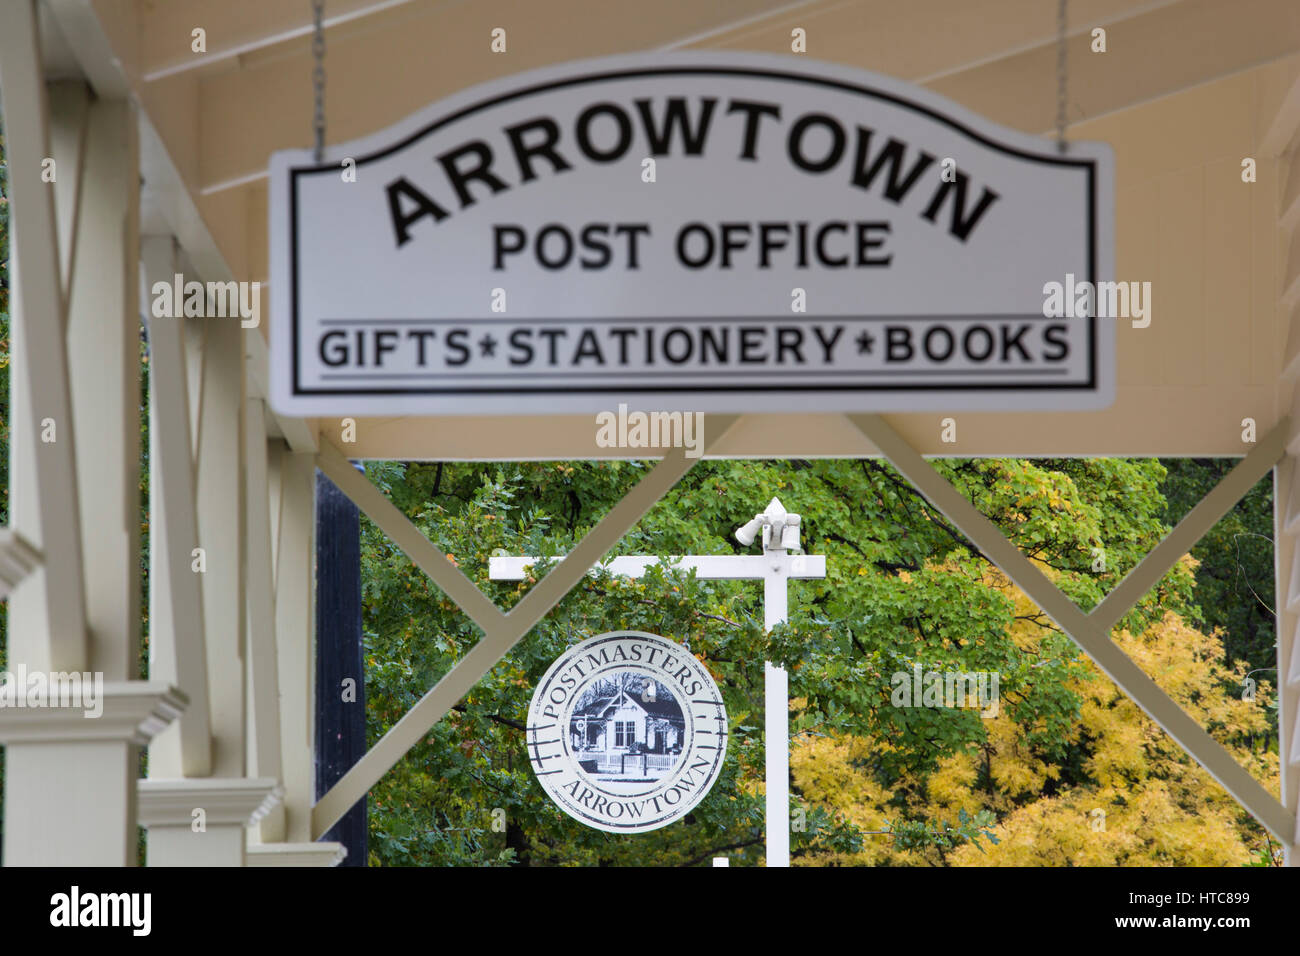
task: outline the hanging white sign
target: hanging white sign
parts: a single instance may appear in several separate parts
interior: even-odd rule
[[[720,691],[705,666],[679,644],[646,632],[621,631],[601,634],[573,646],[550,666],[535,691],[528,714],[526,737],[529,757],[538,780],[548,795],[565,813],[589,826],[610,832],[637,833],[665,827],[686,815],[709,792],[721,770],[727,743],[727,719]]]
[[[1072,143],[1063,155],[1052,142],[997,126],[927,91],[874,74],[789,56],[697,52],[626,56],[570,63],[485,84],[432,105],[383,133],[329,149],[322,165],[307,151],[278,152],[271,160],[272,403],[290,415],[595,412],[626,403],[634,409],[730,412],[1100,408],[1113,401],[1114,320],[1049,309],[1047,287],[1111,280],[1113,252],[1113,160],[1105,143]]]

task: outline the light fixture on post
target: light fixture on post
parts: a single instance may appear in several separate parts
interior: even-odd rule
[[[752,546],[761,528],[762,534],[762,547],[764,552],[798,550],[800,546],[799,538],[801,521],[801,515],[793,513],[787,513],[778,499],[774,497],[764,512],[758,514],[734,533],[736,540],[746,546]]]
[[[800,549],[800,533],[801,515],[791,513],[786,515],[786,520],[782,529],[780,540],[780,549],[790,551]]]
[[[734,535],[737,541],[746,547],[751,546],[760,530],[764,527],[765,521],[765,515],[761,513],[756,515],[753,519],[735,531]]]

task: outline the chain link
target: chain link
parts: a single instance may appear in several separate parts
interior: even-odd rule
[[[324,97],[325,76],[324,63],[325,45],[323,27],[324,0],[312,0],[312,6],[314,22],[314,33],[312,45],[312,52],[314,60],[313,80],[314,108],[313,126],[315,138],[315,160],[318,164],[323,162],[324,156],[325,128]]]
[[[1057,144],[1059,152],[1063,153],[1067,151],[1065,132],[1067,121],[1067,8],[1068,0],[1058,0],[1057,22],[1058,32],[1057,55],[1057,101],[1056,124]]]

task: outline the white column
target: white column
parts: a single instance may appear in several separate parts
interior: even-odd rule
[[[13,292],[11,391],[11,534],[4,560],[12,567],[25,539],[41,554],[15,588],[8,607],[9,664],[51,680],[50,671],[81,674],[82,697],[0,710],[0,741],[6,748],[4,857],[7,865],[126,866],[136,860],[138,748],[181,712],[187,699],[166,682],[128,681],[135,674],[139,623],[137,470],[138,466],[136,256],[138,185],[134,113],[126,101],[90,101],[84,86],[60,83],[48,114],[33,1],[0,3],[0,85],[3,89],[11,200]]]
[[[48,114],[33,0],[13,0],[0,4],[0,86],[3,90],[11,235],[10,245],[12,286],[10,393],[10,527],[43,553],[41,565],[12,591],[8,609],[8,661],[39,670],[81,670],[87,662],[85,607],[72,420],[64,326],[65,314],[53,195],[59,179],[52,183],[41,178],[51,156]],[[54,425],[56,441],[41,441],[45,421]],[[76,164],[65,168],[74,183]]]
[[[127,680],[139,677],[141,587],[139,563],[140,323],[138,304],[138,224],[139,186],[136,113],[130,101],[96,100],[87,107],[82,161],[86,172],[77,194],[75,255],[69,286],[67,340],[78,473],[84,477],[78,483],[87,619],[90,635],[89,670],[103,672],[107,680]]]
[[[201,578],[213,743],[212,776],[243,777],[245,772],[245,650],[246,646],[244,525],[245,489],[243,348],[239,320],[231,318],[206,318],[202,320],[203,373],[196,476],[199,547],[203,547],[206,569]]]
[[[248,684],[248,773],[255,777],[282,779],[280,712],[293,706],[280,698],[275,626],[276,606],[272,559],[272,531],[279,523],[279,513],[271,511],[268,490],[268,445],[262,400],[250,397],[245,404],[246,441],[245,446],[246,509],[245,540],[247,559],[246,603],[248,648],[246,677]],[[260,838],[269,841],[284,840],[285,812],[282,804],[261,819]]]
[[[1274,517],[1277,666],[1275,685],[1277,689],[1281,796],[1283,804],[1294,814],[1300,815],[1300,486],[1300,464],[1294,455],[1288,453],[1274,470]],[[1283,846],[1286,865],[1292,867],[1300,866],[1300,845]],[[1293,422],[1300,420],[1294,417],[1299,409],[1293,408]],[[1255,677],[1268,677],[1273,675],[1262,674]]]
[[[314,610],[315,560],[315,455],[293,453],[281,447],[279,458],[281,481],[278,551],[277,555],[275,636],[277,649],[284,781],[288,814],[287,841],[311,842],[311,809],[315,801],[315,653]]]
[[[335,866],[343,860],[347,850],[338,842],[312,842],[311,816],[315,798],[314,694],[315,676],[315,455],[292,453],[282,442],[273,439],[268,447],[272,521],[277,529],[273,554],[275,569],[274,629],[279,711],[280,752],[284,792],[284,814],[273,827],[267,826],[276,814],[269,815],[261,827],[261,842],[249,844],[247,861],[248,866],[273,867]]]
[[[131,681],[103,684],[102,715],[88,718],[81,707],[7,708],[0,712],[0,744],[5,745],[6,773],[4,826],[6,866],[132,866],[137,858],[136,780],[138,772],[138,749],[181,712],[187,702],[184,695],[162,682]]]
[[[192,550],[198,545],[194,468],[189,416],[190,393],[181,318],[154,317],[149,310],[150,470],[150,677],[180,686],[191,699],[188,710],[149,745],[149,777],[207,776],[211,769],[211,740],[202,590],[199,576],[193,570]],[[175,242],[171,236],[146,237],[141,246],[146,293],[158,282],[170,285],[177,270]]]
[[[246,539],[244,347],[238,319],[204,317],[187,330],[177,319],[153,319],[167,350],[165,370],[160,360],[153,381],[167,377],[169,394],[155,402],[156,421],[169,423],[168,438],[159,440],[158,457],[174,477],[163,500],[167,546],[175,557],[199,547],[203,553],[183,564],[169,559],[172,616],[182,606],[201,609],[201,640],[180,628],[193,628],[197,621],[180,622],[172,643],[178,667],[186,666],[191,680],[205,673],[209,718],[207,739],[181,740],[180,758],[150,766],[150,779],[139,782],[140,820],[148,830],[148,865],[242,866],[246,861],[247,827],[258,822],[277,805],[283,791],[275,777],[246,778]],[[188,431],[194,427],[193,509],[185,508],[186,464],[190,451]],[[183,255],[176,269],[185,281],[202,281],[202,277],[185,271]],[[202,729],[197,721],[188,730],[197,736]],[[197,535],[186,543],[192,523]]]
[[[148,866],[209,867],[237,867],[245,865],[246,828],[256,825],[279,802],[281,791],[274,779],[191,778],[140,781],[140,821],[148,830]]]

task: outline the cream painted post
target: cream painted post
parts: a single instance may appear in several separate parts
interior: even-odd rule
[[[257,824],[279,801],[279,790],[272,779],[236,779],[192,778],[179,780],[145,780],[140,783],[141,819],[148,827],[148,863],[150,867],[168,866],[191,867],[239,867],[245,864],[246,829]]]
[[[244,473],[244,396],[242,332],[238,318],[202,318],[202,380],[197,463],[198,542],[205,568],[199,575],[202,587],[213,743],[212,776],[230,778],[245,776],[245,648]]]
[[[287,841],[311,842],[311,810],[315,801],[314,726],[315,709],[314,626],[315,504],[315,455],[294,453],[282,448],[280,458],[281,486],[276,584],[275,632],[279,667],[283,771],[288,817]]]
[[[245,487],[246,491],[245,544],[247,549],[246,616],[249,652],[247,656],[248,704],[248,773],[254,776],[281,779],[281,708],[275,634],[276,604],[272,574],[272,538],[275,515],[271,512],[268,491],[268,446],[262,400],[250,397],[245,403]],[[284,840],[285,814],[283,806],[276,806],[261,821],[260,830],[263,841],[276,842]]]
[[[8,612],[8,661],[41,670],[80,669],[87,663],[87,641],[72,422],[64,327],[65,313],[55,215],[54,184],[41,179],[51,157],[48,114],[33,0],[0,3],[0,85],[3,89],[10,215],[12,292],[10,393],[11,407],[10,526],[43,554],[41,565],[10,594]],[[53,426],[55,441],[41,441],[47,422]]]
[[[182,318],[152,315],[151,302],[146,302],[149,332],[150,420],[150,623],[150,676],[182,687],[191,699],[188,711],[154,740],[149,750],[149,777],[160,778],[209,775],[213,764],[202,590],[199,576],[192,571],[193,553],[198,541],[191,434],[190,398]],[[142,241],[142,261],[146,295],[151,297],[156,283],[170,287],[177,269],[175,241],[171,236],[148,237]]]
[[[269,445],[272,495],[272,517],[278,515],[275,551],[275,637],[279,691],[281,751],[285,811],[280,842],[269,842],[265,824],[262,829],[263,843],[249,845],[249,866],[334,866],[343,860],[347,850],[338,842],[312,842],[312,811],[315,798],[315,618],[315,454],[291,452],[279,439]]]
[[[140,345],[138,235],[139,186],[136,112],[129,100],[97,100],[89,104],[82,157],[83,185],[78,191],[74,269],[69,281],[68,350],[78,473],[89,478],[78,483],[91,670],[103,672],[107,680],[127,680],[139,677],[141,583],[139,568]]]
[[[132,428],[137,403],[128,400],[128,381],[135,386],[125,330],[139,328],[134,303],[136,174],[134,116],[124,102],[99,102],[91,111],[83,88],[61,86],[52,123],[47,116],[34,4],[29,0],[0,5],[0,86],[4,88],[13,235],[11,521],[18,541],[29,540],[41,556],[11,596],[8,616],[9,666],[60,677],[65,689],[56,704],[0,710],[0,742],[6,749],[4,857],[8,865],[123,866],[135,863],[137,840],[135,791],[138,749],[182,710],[186,697],[165,683],[124,680],[133,674],[138,612],[135,483],[136,458],[124,429]],[[97,475],[99,487],[87,497],[78,490],[77,458]],[[83,542],[95,529],[81,523],[82,509],[102,507],[106,513],[86,513],[104,531],[83,557]],[[88,154],[101,175],[86,180],[79,173]],[[65,227],[60,251],[56,223],[55,189]],[[49,153],[49,125],[57,132],[58,156]],[[65,303],[70,293],[75,311],[70,321]],[[84,227],[88,248],[76,251]],[[105,442],[121,445],[104,455]],[[79,443],[74,415],[83,425]]]
[[[1258,152],[1262,153],[1260,181],[1272,184],[1271,193],[1256,192],[1257,217],[1268,226],[1277,225],[1274,258],[1278,272],[1277,316],[1288,332],[1276,382],[1277,408],[1291,408],[1291,420],[1300,428],[1300,346],[1300,139],[1300,78],[1293,73],[1289,88],[1270,118]],[[1277,669],[1274,675],[1277,694],[1281,797],[1300,835],[1300,483],[1300,434],[1289,434],[1286,452],[1274,472],[1274,535]],[[1300,836],[1283,844],[1285,866],[1300,867]]]
[[[238,318],[199,317],[196,335],[184,336],[190,370],[201,369],[201,381],[191,391],[198,395],[196,489],[198,549],[190,568],[201,584],[205,656],[211,719],[211,776],[151,778],[139,783],[140,821],[148,830],[148,865],[243,866],[246,860],[247,827],[257,824],[278,803],[283,791],[275,777],[247,778],[244,635],[246,630],[245,579],[245,404],[242,330]],[[198,275],[183,275],[182,282],[201,281]]]
[[[7,708],[0,713],[0,744],[4,744],[6,761],[4,837],[5,866],[134,866],[138,847],[136,787],[138,771],[138,750],[182,711],[187,702],[185,695],[161,681],[104,682],[99,717],[88,717],[80,707]]]
[[[1278,697],[1278,719],[1281,790],[1282,802],[1295,816],[1300,831],[1300,579],[1300,492],[1300,471],[1296,456],[1289,451],[1274,471],[1274,531],[1277,667],[1275,684]],[[1283,847],[1285,864],[1291,867],[1300,866],[1300,847],[1293,843]],[[1300,403],[1300,389],[1296,397]]]

